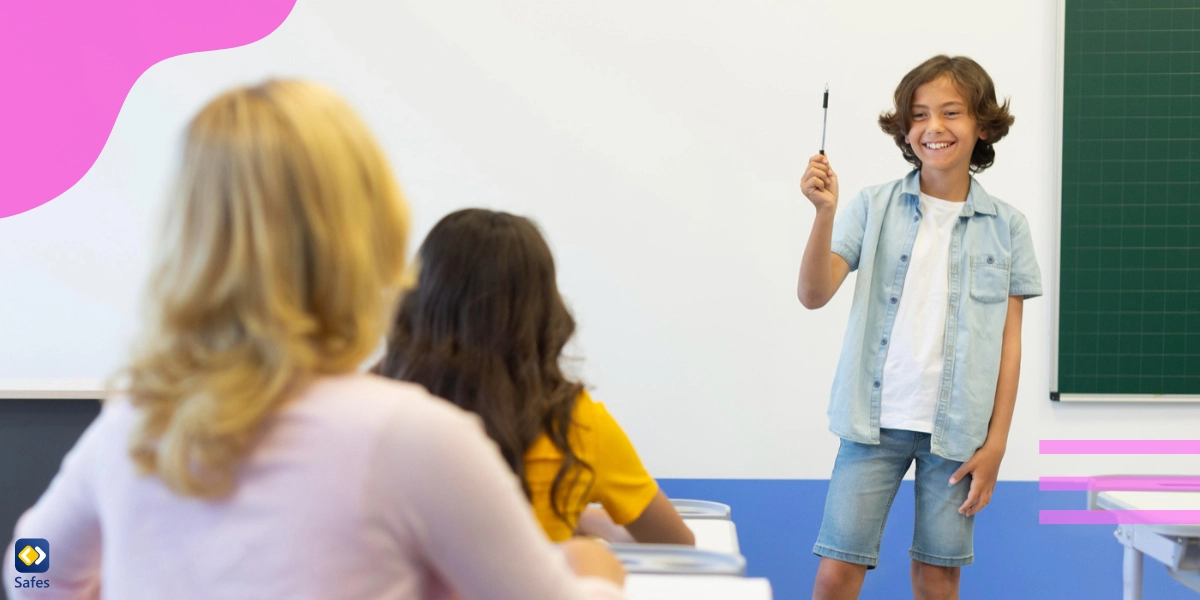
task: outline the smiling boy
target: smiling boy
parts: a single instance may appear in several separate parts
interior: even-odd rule
[[[876,567],[884,523],[903,476],[916,460],[916,520],[910,555],[913,592],[916,599],[958,598],[960,567],[973,563],[973,517],[990,502],[1011,424],[1019,374],[1023,299],[1042,295],[1040,275],[1026,218],[1011,206],[989,195],[971,175],[994,164],[994,147],[1013,123],[1007,104],[998,104],[991,78],[977,63],[966,57],[935,56],[908,73],[895,90],[895,111],[881,115],[879,122],[915,169],[902,179],[863,190],[834,218],[838,201],[838,180],[825,155],[812,156],[802,179],[802,190],[817,212],[802,261],[797,290],[801,303],[810,310],[826,305],[851,271],[858,271],[851,312],[829,404],[830,429],[841,438],[815,551],[821,558],[812,598],[819,600],[857,599],[867,570]]]

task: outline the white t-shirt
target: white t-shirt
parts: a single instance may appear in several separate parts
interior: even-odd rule
[[[953,228],[959,219],[964,203],[937,199],[922,193],[920,197],[920,207],[923,217],[919,225],[888,345],[882,380],[880,427],[932,433],[944,358],[944,337],[948,300],[949,252]]]
[[[426,600],[510,598],[552,600],[620,600],[624,595],[614,584],[598,578],[574,578],[563,554],[552,546],[536,522],[518,482],[475,416],[433,397],[420,387],[367,375],[321,377],[268,420],[253,451],[241,465],[236,489],[227,499],[205,500],[174,495],[157,477],[139,475],[127,451],[130,434],[142,416],[125,400],[110,401],[63,462],[62,468],[40,500],[17,522],[16,538],[45,538],[52,546],[51,588],[16,589],[12,542],[3,566],[4,586],[13,600],[42,600],[96,598],[198,600],[203,599]]]

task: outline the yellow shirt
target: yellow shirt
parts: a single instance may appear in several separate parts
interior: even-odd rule
[[[597,502],[601,503],[616,524],[623,525],[638,519],[658,492],[658,485],[644,468],[630,440],[601,403],[593,401],[585,390],[578,397],[573,416],[573,427],[569,435],[571,446],[577,456],[593,468],[594,474],[584,471],[577,485],[570,490],[567,521],[560,519],[553,510],[550,498],[551,485],[564,457],[545,434],[536,440],[525,455],[525,475],[535,513],[544,530],[553,541],[564,541],[572,535],[581,512],[588,503]],[[572,474],[568,473],[562,485],[569,486]],[[591,481],[591,490],[586,489]]]

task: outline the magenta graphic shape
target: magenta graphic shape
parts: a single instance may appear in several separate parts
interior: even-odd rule
[[[1039,510],[1039,524],[1060,524],[1064,525],[1101,524],[1109,525],[1118,524],[1179,525],[1200,525],[1200,510]]]
[[[1039,454],[1200,454],[1200,440],[1040,440]]]
[[[27,211],[50,201],[70,188],[91,168],[107,140],[125,98],[140,75],[161,60],[183,54],[236,47],[262,39],[283,23],[297,0],[1,0],[0,5],[0,219]]]
[[[1096,476],[1092,477],[1040,477],[1039,482],[1039,491],[1200,491],[1200,476]]]

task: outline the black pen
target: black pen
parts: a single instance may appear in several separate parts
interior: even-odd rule
[[[824,147],[825,143],[825,138],[827,119],[828,107],[829,89],[828,84],[826,84],[823,99],[823,115],[822,136],[819,154],[824,155],[825,153]]]

